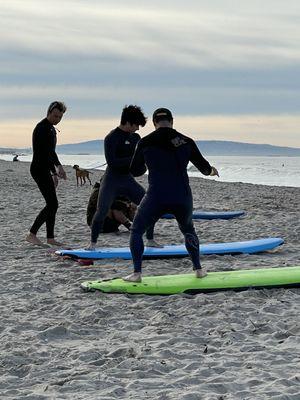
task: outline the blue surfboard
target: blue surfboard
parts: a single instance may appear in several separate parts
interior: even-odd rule
[[[222,243],[202,244],[200,246],[200,255],[221,254],[240,254],[244,253],[249,254],[270,250],[283,244],[284,240],[281,238],[266,238],[254,240]],[[61,249],[56,251],[55,253],[60,256],[69,256],[75,259],[111,259],[115,258],[124,259],[131,259],[132,257],[129,247],[100,247],[93,251],[84,249],[68,250]],[[143,258],[145,259],[166,258],[178,258],[189,256],[184,244],[179,245],[166,245],[161,248],[145,247]]]
[[[201,211],[197,210],[193,211],[193,219],[197,220],[198,219],[208,220],[219,219],[231,219],[239,217],[245,215],[245,211],[242,210],[238,211]],[[165,214],[160,218],[167,219],[173,219],[175,215],[169,214]]]

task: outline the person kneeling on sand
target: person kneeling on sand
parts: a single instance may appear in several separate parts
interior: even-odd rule
[[[137,206],[126,197],[124,196],[117,196],[113,202],[104,221],[103,228],[103,233],[119,232],[119,226],[123,225],[129,230],[134,217],[136,212]],[[93,191],[91,195],[88,203],[87,212],[87,224],[91,226],[93,218],[97,208],[97,202],[100,184],[97,182],[94,186]]]
[[[142,260],[144,248],[143,234],[149,226],[155,224],[163,214],[170,213],[174,215],[181,231],[185,238],[185,246],[191,258],[196,278],[206,277],[206,271],[201,268],[199,250],[199,241],[193,225],[192,215],[193,207],[193,200],[187,172],[187,168],[189,161],[204,175],[219,176],[217,169],[209,164],[200,152],[195,142],[190,138],[173,129],[173,116],[169,109],[161,108],[155,111],[153,115],[153,122],[156,130],[143,138],[138,142],[131,164],[130,170],[133,175],[137,175],[137,171],[146,171],[147,166],[149,187],[138,209],[131,228],[130,243],[130,248],[133,260],[134,272],[122,279],[133,282],[140,282],[142,278]]]

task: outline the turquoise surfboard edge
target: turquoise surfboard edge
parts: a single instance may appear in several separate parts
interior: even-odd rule
[[[300,285],[300,266],[293,266],[291,267],[265,268],[261,269],[242,270],[215,272],[211,272],[204,278],[198,279],[192,274],[167,275],[161,276],[144,276],[141,283],[127,282],[120,278],[116,278],[111,280],[86,281],[81,284],[81,288],[87,291],[93,291],[98,290],[107,293],[149,294],[167,295],[185,293],[195,293],[208,292],[222,290],[241,290],[253,288],[295,287]]]

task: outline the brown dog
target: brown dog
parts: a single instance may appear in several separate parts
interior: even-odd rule
[[[77,187],[80,179],[80,185],[82,185],[86,183],[86,178],[89,182],[91,186],[91,181],[89,177],[90,172],[88,170],[82,169],[77,165],[74,165],[73,168],[74,168],[76,172],[76,175]]]

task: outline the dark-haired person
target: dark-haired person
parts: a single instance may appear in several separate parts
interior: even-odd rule
[[[129,231],[134,217],[137,208],[136,204],[132,203],[127,197],[122,196],[118,196],[113,202],[104,220],[102,232],[107,233],[119,232],[120,225],[124,225]],[[97,208],[97,201],[99,192],[100,184],[97,182],[94,186],[93,190],[89,199],[87,210],[87,222],[88,226],[91,226],[92,220]]]
[[[33,178],[37,184],[40,191],[45,200],[46,206],[40,212],[36,218],[26,238],[27,241],[33,244],[42,246],[43,244],[37,236],[37,232],[45,222],[46,228],[47,244],[58,246],[62,244],[55,240],[54,233],[55,220],[58,204],[56,193],[56,188],[58,184],[58,178],[66,180],[66,174],[58,158],[55,150],[57,138],[55,126],[60,122],[66,110],[65,103],[58,101],[54,101],[49,105],[46,118],[38,123],[33,132],[32,140],[33,156],[30,171]]]
[[[91,227],[91,242],[87,249],[95,249],[99,234],[103,231],[104,220],[108,213],[115,198],[120,195],[128,197],[134,204],[139,204],[145,193],[144,188],[135,180],[133,175],[129,171],[132,158],[136,146],[140,139],[140,135],[136,132],[140,127],[144,127],[146,123],[146,118],[140,107],[133,105],[123,107],[119,126],[110,132],[104,139],[104,148],[107,167],[102,179],[98,197],[97,210],[94,215]],[[153,238],[153,226],[148,229],[147,233],[148,245],[157,245]],[[144,169],[140,174],[145,173]]]
[[[147,166],[149,175],[148,179],[149,185],[145,196],[140,204],[131,228],[130,245],[133,260],[134,272],[122,279],[129,281],[140,282],[142,277],[141,267],[144,248],[143,235],[148,226],[153,225],[164,213],[173,213],[185,238],[185,245],[192,260],[196,278],[203,278],[207,272],[201,268],[199,253],[199,241],[193,225],[192,217],[193,205],[192,194],[187,173],[188,162],[192,162],[199,171],[205,175],[218,175],[218,171],[205,160],[194,141],[190,138],[173,129],[173,115],[168,109],[160,108],[153,113],[153,122],[156,130],[140,140],[135,151],[130,170],[136,174]]]

